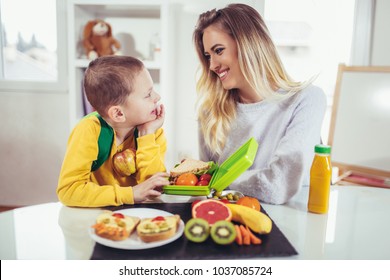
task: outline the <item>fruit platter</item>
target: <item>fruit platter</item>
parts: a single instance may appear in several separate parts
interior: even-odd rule
[[[152,241],[148,244],[141,240],[142,231],[136,230],[129,236],[138,241],[138,248],[149,248],[145,250],[138,250],[134,254],[128,245],[126,252],[110,251],[106,246],[96,245],[91,259],[226,259],[291,256],[297,253],[290,243],[261,206],[257,198],[248,196],[238,191],[226,189],[239,175],[251,166],[256,155],[258,144],[252,137],[223,163],[219,166],[212,162],[199,162],[195,160],[185,160],[171,172],[170,184],[163,187],[164,194],[196,196],[191,203],[149,203],[147,207],[163,210],[178,216],[183,223],[177,227],[171,238],[165,239],[167,243],[160,247],[155,245],[157,241]],[[161,217],[150,217],[153,223],[161,224]],[[125,208],[144,208],[146,205],[139,205],[125,206]],[[165,227],[160,226],[159,234],[164,232]],[[157,227],[149,224],[147,230]],[[120,212],[121,208],[114,208],[115,212]],[[95,227],[95,235],[99,234]],[[194,172],[187,172],[190,168]],[[154,236],[152,240],[158,240]],[[165,217],[167,221],[171,218]],[[126,238],[124,242],[128,242]]]
[[[259,245],[263,242],[258,235],[266,235],[270,233],[272,229],[272,220],[266,215],[260,211],[260,203],[256,198],[250,197],[242,197],[234,204],[213,199],[202,200],[193,202],[191,212],[192,218],[187,221],[184,231],[186,238],[191,241],[197,243],[204,242],[210,236],[215,243],[221,245],[228,245],[235,242],[239,245]]]
[[[151,211],[155,209],[171,213],[162,216],[174,216],[179,215],[181,221],[173,236],[161,241],[144,242],[136,229],[129,238],[122,241],[114,241],[96,242],[91,258],[95,260],[122,259],[141,259],[171,260],[184,259],[244,259],[294,256],[297,252],[268,214],[257,199],[249,196],[244,196],[233,203],[226,201],[203,197],[190,203],[156,203],[110,207],[114,213],[121,213],[142,218],[148,212],[144,211],[150,208],[150,218],[160,223],[160,217],[154,215]],[[130,210],[136,210],[140,212],[126,212]],[[97,229],[91,227],[91,231]],[[163,242],[165,245],[160,246]]]
[[[190,215],[185,224],[179,215],[155,209],[145,208],[126,209],[119,211],[113,211],[105,210],[97,216],[96,221],[90,228],[90,235],[96,242],[113,248],[134,250],[147,249],[164,245],[174,241],[183,234],[189,242],[200,243],[210,239],[217,245],[229,245],[235,242],[239,245],[261,245],[262,241],[259,235],[268,235],[272,229],[272,221],[267,215],[261,212],[260,202],[254,197],[241,196],[234,204],[224,199],[217,200],[213,198],[193,201],[191,205]]]

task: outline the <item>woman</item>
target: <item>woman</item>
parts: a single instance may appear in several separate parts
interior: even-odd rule
[[[251,7],[243,4],[232,4],[223,9],[209,11],[200,15],[194,34],[194,42],[201,64],[201,74],[197,82],[198,100],[198,112],[200,144],[200,158],[206,161],[211,160],[220,164],[224,161],[252,136],[259,142],[259,149],[253,164],[250,169],[240,176],[230,187],[247,195],[256,197],[265,203],[283,204],[299,191],[302,184],[308,185],[309,171],[314,152],[314,146],[320,142],[321,126],[326,107],[326,98],[322,90],[314,86],[309,82],[295,82],[289,77],[284,68],[264,22],[259,13]]]

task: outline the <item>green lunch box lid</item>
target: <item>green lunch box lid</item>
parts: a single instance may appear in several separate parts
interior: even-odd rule
[[[246,170],[252,165],[256,155],[258,148],[258,144],[256,140],[252,137],[244,144],[234,153],[226,160],[220,165],[214,173],[210,182],[208,186],[185,186],[169,185],[163,187],[164,193],[168,194],[185,195],[201,196],[205,196],[209,195],[212,189],[218,191],[222,191],[232,183],[236,179]]]
[[[245,171],[252,165],[256,155],[258,147],[258,144],[254,138],[250,138],[246,143],[242,145],[239,149],[220,165],[212,178],[209,185],[210,190],[213,189],[217,191],[222,191],[232,183]]]

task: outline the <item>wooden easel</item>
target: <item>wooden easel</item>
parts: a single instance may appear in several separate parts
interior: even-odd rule
[[[341,64],[338,70],[329,136],[329,143],[332,147],[332,164],[340,169],[339,182],[345,181],[357,184],[368,185],[379,187],[390,188],[390,67],[375,66],[377,67],[349,66]]]

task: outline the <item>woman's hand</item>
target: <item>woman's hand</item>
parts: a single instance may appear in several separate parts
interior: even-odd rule
[[[161,104],[156,107],[156,119],[148,122],[141,125],[137,126],[139,136],[143,136],[149,134],[153,134],[155,133],[157,129],[161,128],[164,122],[165,116],[165,108],[163,104]]]
[[[156,189],[160,188],[165,185],[169,185],[169,174],[165,172],[160,172],[155,174],[148,179],[141,183],[133,187],[133,190],[134,202],[137,203],[144,201],[149,198],[153,198],[152,199],[161,195],[161,192],[157,190]]]

